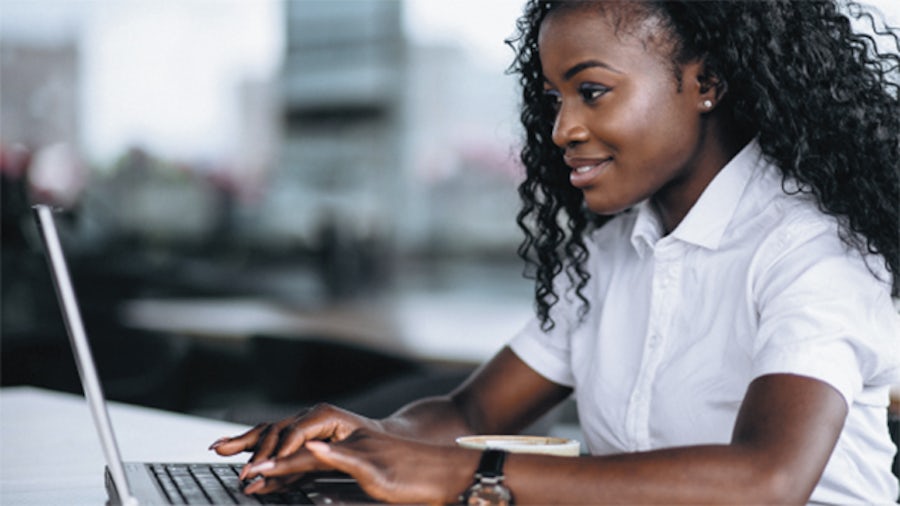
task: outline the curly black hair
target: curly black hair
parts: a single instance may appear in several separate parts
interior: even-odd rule
[[[721,107],[728,107],[741,131],[755,134],[764,154],[782,170],[784,179],[798,182],[799,190],[783,189],[811,193],[824,213],[837,217],[842,241],[862,252],[881,254],[891,277],[894,296],[900,293],[900,108],[900,43],[896,28],[888,27],[855,2],[839,5],[834,0],[798,1],[772,0],[745,1],[646,1],[639,4],[645,16],[656,16],[671,37],[673,68],[698,58],[728,87]],[[536,310],[544,330],[555,326],[549,311],[561,296],[554,287],[554,278],[565,272],[585,315],[590,303],[582,292],[590,277],[584,266],[588,255],[584,242],[585,233],[611,219],[587,211],[581,191],[571,186],[560,151],[551,140],[554,111],[543,99],[543,76],[538,50],[539,27],[548,13],[574,2],[529,0],[517,24],[517,35],[506,42],[517,52],[509,71],[518,74],[522,90],[521,119],[526,134],[520,156],[527,174],[518,191],[523,204],[516,220],[526,235],[517,252],[526,261],[526,276],[535,279]],[[898,51],[880,49],[871,35],[853,32],[849,16],[870,23],[874,34],[885,37]]]

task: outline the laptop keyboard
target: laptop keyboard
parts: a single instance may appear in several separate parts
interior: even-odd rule
[[[149,464],[150,468],[171,504],[188,504],[313,504],[309,497],[299,490],[282,493],[262,495],[247,495],[242,492],[242,484],[239,478],[239,473],[242,465],[236,464]]]

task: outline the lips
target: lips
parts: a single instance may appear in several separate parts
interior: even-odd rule
[[[597,159],[576,159],[567,157],[566,162],[572,169],[570,176],[570,183],[577,188],[583,188],[590,185],[593,181],[609,167],[612,157]]]

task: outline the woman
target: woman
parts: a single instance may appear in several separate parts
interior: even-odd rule
[[[536,318],[488,363],[450,395],[421,400],[382,420],[370,420],[327,406],[214,443],[217,453],[254,452],[244,477],[264,477],[247,487],[248,493],[273,491],[309,470],[338,469],[352,474],[372,497],[395,502],[454,502],[469,488],[481,460],[502,466],[503,485],[518,503],[751,502],[881,503],[896,500],[898,489],[889,467],[895,450],[885,427],[889,385],[900,382],[900,327],[890,296],[898,291],[898,159],[898,55],[878,55],[830,2],[530,2],[520,20],[515,70],[522,74],[526,180],[519,189],[524,203],[519,220],[527,236],[520,250],[536,277]],[[590,456],[486,455],[452,446],[456,436],[477,433],[515,433],[574,392]]]

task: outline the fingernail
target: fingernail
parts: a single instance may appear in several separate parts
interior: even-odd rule
[[[226,437],[222,437],[214,442],[210,445],[209,450],[214,450],[229,440],[230,438]]]
[[[260,479],[251,483],[244,488],[244,494],[251,494],[255,493],[264,487],[265,483],[264,479]]]
[[[240,473],[239,474],[239,479],[241,480],[245,480],[249,471],[251,464],[247,464],[245,465],[244,465]]]
[[[309,441],[304,445],[309,449],[315,451],[322,452],[326,452],[330,450],[330,446],[326,443],[321,441]]]
[[[273,469],[275,466],[275,461],[271,460],[266,460],[251,466],[248,471],[249,473],[258,474]]]

